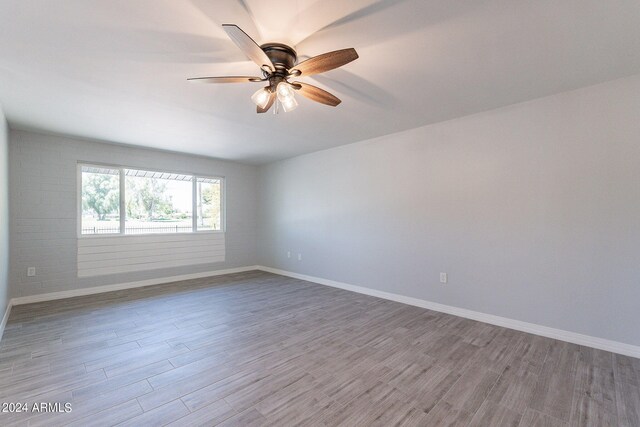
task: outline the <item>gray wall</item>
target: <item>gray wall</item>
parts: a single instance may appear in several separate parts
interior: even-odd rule
[[[640,346],[640,76],[636,76],[355,144],[340,147],[264,166],[261,170],[261,264],[273,267],[618,341]],[[439,272],[449,273],[449,284],[439,284]]]
[[[10,134],[11,188],[11,290],[14,297],[170,276],[252,265],[256,264],[256,239],[257,167],[201,157],[80,140],[43,134],[12,130]],[[100,162],[225,176],[227,189],[226,205],[227,219],[226,248],[226,262],[220,263],[78,279],[77,274],[76,202],[77,198],[76,165],[78,161]],[[36,277],[26,277],[27,266],[36,266]]]
[[[9,299],[9,238],[10,234],[9,221],[9,129],[0,104],[0,322],[4,316]]]

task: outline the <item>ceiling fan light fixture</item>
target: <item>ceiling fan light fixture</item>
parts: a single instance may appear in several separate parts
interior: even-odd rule
[[[280,100],[281,103],[284,111],[288,112],[292,111],[298,107],[298,103],[293,95],[292,96],[287,98],[284,100]]]
[[[290,84],[286,82],[282,81],[282,82],[278,83],[276,90],[278,99],[284,104],[288,99],[293,99],[294,97],[294,91]]]
[[[257,91],[251,96],[252,101],[259,107],[264,109],[267,105],[269,101],[270,95],[270,91],[266,88],[262,88]]]
[[[276,87],[276,94],[278,99],[282,106],[284,111],[287,112],[294,110],[299,105],[295,98],[294,91],[292,85],[285,81],[281,81]]]

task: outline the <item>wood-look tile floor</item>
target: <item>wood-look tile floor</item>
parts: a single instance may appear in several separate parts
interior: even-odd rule
[[[640,360],[293,279],[261,272],[250,272],[90,296],[14,307],[0,347],[0,401],[18,403],[56,402],[72,404],[71,413],[0,413],[0,425],[130,426],[267,425],[429,426],[452,425],[497,426],[640,425]]]

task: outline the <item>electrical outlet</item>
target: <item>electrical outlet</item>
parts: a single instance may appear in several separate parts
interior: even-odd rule
[[[35,267],[28,267],[27,272],[27,276],[30,277],[34,277],[36,275],[36,271]]]
[[[447,273],[441,272],[440,275],[440,283],[446,284],[448,281],[448,277]]]
[[[291,258],[291,252],[289,251],[287,251],[287,258]]]
[[[302,254],[300,253],[299,252],[297,257],[299,262],[300,261],[302,260]]]

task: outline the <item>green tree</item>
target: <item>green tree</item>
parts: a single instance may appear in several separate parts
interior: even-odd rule
[[[106,215],[116,212],[119,206],[119,179],[117,175],[90,173],[84,173],[82,181],[82,197],[83,211],[91,211],[95,212],[99,220],[105,220]]]
[[[166,195],[167,181],[154,178],[149,178],[135,179],[129,178],[127,181],[127,194],[132,195],[127,201],[127,213],[132,217],[140,218],[142,214],[146,215],[147,220],[152,221],[159,215],[167,216],[173,214],[174,212],[170,197]]]
[[[211,218],[212,223],[211,225],[220,223],[220,182],[216,183],[198,183],[198,198],[199,196],[198,211],[199,225],[204,227],[206,218]]]

